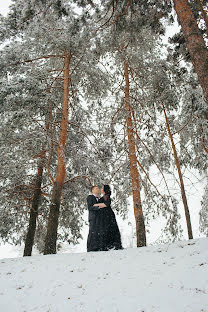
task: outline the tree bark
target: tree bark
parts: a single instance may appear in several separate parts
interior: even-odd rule
[[[35,183],[35,188],[33,197],[32,202],[32,206],[30,212],[29,224],[25,242],[25,246],[23,256],[31,256],[34,242],[34,238],[36,229],[36,222],[38,214],[38,209],[40,201],[41,193],[41,188],[43,173],[44,161],[44,157],[39,160],[38,169],[38,171]]]
[[[186,43],[187,48],[190,54],[191,59],[196,73],[197,73],[199,82],[203,90],[204,96],[208,103],[208,50],[206,46],[202,35],[199,30],[197,22],[194,17],[192,10],[187,0],[173,0],[179,23],[181,26],[182,30]]]
[[[184,207],[186,220],[187,225],[188,235],[189,239],[193,239],[192,229],[190,215],[187,201],[184,184],[181,169],[180,164],[177,153],[174,141],[173,136],[170,129],[169,123],[166,112],[164,104],[162,103],[164,115],[165,117],[166,125],[171,142],[172,147],[174,155],[174,157],[178,173],[179,177],[181,192],[182,199]]]
[[[136,223],[137,246],[138,247],[146,246],[146,235],[144,219],[141,200],[141,192],[139,172],[138,173],[137,162],[136,151],[135,140],[133,132],[133,125],[132,121],[131,110],[129,100],[130,87],[129,78],[128,65],[127,61],[124,61],[124,66],[125,88],[125,98],[124,96],[125,104],[126,115],[127,133],[128,139],[129,155],[130,171],[132,183],[132,187],[134,207],[134,212]]]
[[[65,149],[67,137],[68,127],[68,118],[69,96],[69,87],[70,77],[69,73],[70,67],[70,54],[66,53],[64,57],[64,89],[62,111],[62,116],[60,130],[58,146],[57,150],[58,166],[57,173],[53,188],[51,201],[50,208],[48,223],[47,228],[47,232],[45,241],[44,254],[56,254],[56,246],[58,225],[59,213],[61,201],[61,196],[66,174],[65,155]]]

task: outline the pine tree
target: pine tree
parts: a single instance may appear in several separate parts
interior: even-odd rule
[[[45,152],[40,158],[38,165],[37,175],[36,177],[34,194],[33,194],[30,212],[30,217],[29,222],[28,229],[25,241],[24,256],[31,256],[34,243],[34,240],[36,228],[36,223],[38,215],[39,202],[41,199],[41,189],[43,174],[44,163],[45,157]]]
[[[126,96],[124,101],[120,99],[120,94],[123,82],[116,81],[115,89],[118,88],[118,96],[116,100],[121,102],[121,107],[117,107],[116,111],[113,115],[114,122],[120,114],[121,116],[118,121],[117,126],[122,117],[126,116],[121,114],[126,111],[127,120],[128,122],[126,130],[128,135],[127,149],[130,157],[130,162],[127,170],[130,166],[131,178],[133,185],[132,191],[135,196],[133,196],[135,208],[135,212],[137,233],[137,246],[141,246],[146,244],[145,229],[144,222],[137,223],[138,210],[142,214],[142,201],[147,203],[143,206],[148,209],[145,211],[146,225],[151,214],[150,211],[155,209],[150,207],[150,200],[155,201],[153,205],[157,205],[160,214],[161,206],[165,207],[168,211],[164,215],[170,214],[167,226],[175,236],[180,235],[176,222],[178,215],[176,205],[176,201],[170,196],[163,196],[152,181],[148,174],[149,169],[152,163],[149,158],[153,156],[151,152],[148,156],[148,161],[141,156],[144,154],[144,148],[150,149],[149,144],[145,144],[138,151],[138,138],[143,137],[143,131],[146,130],[143,125],[147,124],[149,118],[152,114],[152,121],[154,126],[156,112],[152,110],[152,107],[148,107],[149,103],[143,95],[148,93],[145,91],[149,86],[150,90],[150,96],[154,96],[154,93],[152,84],[153,76],[156,72],[152,73],[151,67],[154,61],[158,62],[158,65],[153,65],[156,67],[161,66],[161,62],[155,57],[157,42],[155,37],[152,33],[150,27],[141,25],[137,23],[138,15],[131,16],[126,14],[125,18],[121,17],[118,19],[117,24],[104,30],[103,33],[107,32],[106,39],[103,39],[103,53],[106,53],[109,59],[109,55],[105,47],[109,47],[109,52],[115,60],[115,66],[119,69],[114,71],[119,77],[123,62],[125,59],[125,71],[126,73],[124,81],[126,81],[125,92]],[[146,193],[145,198],[141,200],[140,188],[143,187]],[[131,93],[129,95],[129,72],[133,86]],[[149,186],[144,183],[151,184],[156,191],[152,192],[148,190]],[[163,205],[158,199],[158,195],[163,199]],[[138,172],[138,166],[141,174],[137,174],[137,179],[134,172]],[[173,209],[169,208],[167,202],[169,201]],[[129,108],[130,106],[131,120],[129,117]],[[127,103],[125,110],[123,110],[125,106],[122,103]],[[133,73],[138,72],[137,78]],[[107,64],[112,62],[107,59]],[[137,198],[140,203],[138,208]],[[132,119],[134,119],[134,126],[132,120]],[[109,69],[112,69],[112,64]],[[138,159],[138,154],[141,159]],[[128,72],[126,69],[129,67]],[[145,112],[149,109],[148,113]],[[139,104],[143,102],[143,105]]]
[[[137,166],[136,148],[135,144],[135,140],[133,131],[132,114],[129,101],[130,101],[130,92],[129,73],[128,64],[126,60],[124,60],[124,66],[125,88],[125,95],[124,102],[125,100],[126,117],[127,133],[128,137],[129,155],[130,170],[131,174],[132,184],[132,188],[134,207],[134,211],[136,223],[137,243],[137,247],[146,246],[146,236],[144,220],[142,207],[141,194],[141,183]]]
[[[17,42],[14,37],[9,46],[4,49],[3,53],[6,71],[10,70],[15,80],[15,75],[20,71],[21,75],[35,74],[42,90],[42,106],[38,105],[39,118],[43,117],[47,118],[48,113],[48,109],[52,104],[53,114],[57,120],[52,119],[53,126],[60,122],[60,134],[57,130],[53,134],[53,138],[49,141],[54,145],[51,151],[51,146],[46,147],[48,164],[46,165],[49,178],[53,185],[51,208],[56,201],[57,205],[55,211],[51,209],[48,228],[50,228],[51,214],[56,216],[56,225],[58,222],[60,198],[65,183],[66,167],[71,168],[72,176],[78,171],[78,176],[82,180],[87,178],[87,174],[80,174],[80,169],[85,166],[75,161],[76,167],[71,167],[70,162],[66,161],[70,149],[66,148],[68,124],[79,132],[82,113],[86,114],[86,110],[79,106],[73,114],[74,109],[73,105],[77,105],[84,93],[87,94],[89,99],[94,97],[96,85],[95,82],[100,81],[103,86],[96,95],[103,94],[107,81],[100,71],[95,71],[96,63],[93,58],[89,60],[87,57],[94,55],[90,49],[90,32],[88,28],[83,26],[82,39],[77,40],[76,34],[80,35],[79,30],[79,19],[74,16],[72,11],[68,20],[58,18],[51,6],[41,7],[40,14],[28,9],[27,5],[31,5],[29,2],[25,4],[25,12],[29,14],[27,17],[21,16],[17,22],[21,25],[20,20],[29,20],[29,24],[25,26],[22,36],[22,41]],[[45,253],[54,252],[57,235],[57,229],[53,227],[53,231],[47,235],[45,247]],[[71,69],[74,74],[72,80],[65,65],[65,77],[61,76],[62,72],[62,59],[69,62],[69,54],[73,60]],[[65,83],[65,88],[63,106],[63,113],[60,114],[60,102],[62,95],[60,83],[64,79]],[[23,95],[30,106],[29,98],[30,96],[35,104],[37,100],[27,87]],[[69,84],[71,98],[70,105],[72,108],[72,119],[68,119],[69,91]],[[57,162],[58,164],[56,178],[53,178],[56,162],[54,151],[54,146],[57,147]],[[45,31],[47,27],[52,28],[57,32],[57,38],[54,34],[50,36]],[[80,150],[78,145],[78,152],[83,151],[85,152],[91,148],[84,143]],[[75,238],[80,236],[76,229],[81,225],[77,222],[77,225],[74,224]],[[37,123],[47,132],[41,119]],[[47,246],[48,240],[53,242],[53,246]],[[75,131],[74,137],[71,137],[71,148],[73,140],[77,135]],[[34,114],[33,118],[36,119],[38,114],[34,109]],[[86,53],[86,48],[88,52],[83,59],[82,53]],[[65,27],[66,32],[62,32],[61,27]],[[23,4],[21,3],[16,3],[17,7]],[[30,80],[34,82],[34,78],[32,75]],[[70,35],[71,41],[66,40]],[[20,26],[20,32],[14,35],[20,35],[21,30]],[[70,51],[73,47],[73,53],[66,51]],[[78,91],[78,96],[73,94]],[[45,15],[49,9],[49,15]],[[60,30],[58,27],[58,22],[60,25]],[[83,85],[83,81],[88,82]],[[52,239],[55,235],[55,241]],[[3,102],[6,103],[5,97]],[[45,186],[43,185],[44,190],[46,190]],[[91,163],[89,168],[93,166]],[[73,221],[76,222],[76,217]]]
[[[206,46],[202,35],[198,27],[196,19],[195,19],[190,5],[187,0],[174,0],[174,7],[178,17],[178,20],[181,26],[182,30],[186,43],[187,48],[190,54],[193,65],[196,72],[198,76],[199,82],[203,90],[206,101],[208,102],[208,63],[207,65],[208,59],[208,50]]]

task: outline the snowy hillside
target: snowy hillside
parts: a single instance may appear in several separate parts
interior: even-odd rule
[[[74,312],[78,311],[95,312],[180,312],[208,312],[208,238],[201,238],[189,241],[182,241],[171,244],[104,252],[78,253],[57,255],[39,256],[11,259],[0,259],[0,312]]]

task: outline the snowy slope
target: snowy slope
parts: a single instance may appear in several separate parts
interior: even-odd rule
[[[172,244],[138,248],[129,248],[124,250],[103,252],[77,253],[30,257],[0,260],[0,312],[74,312],[79,311],[96,312],[174,312],[208,312],[208,238],[201,238],[188,241],[182,241]]]

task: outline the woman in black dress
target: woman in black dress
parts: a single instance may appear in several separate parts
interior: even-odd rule
[[[114,213],[111,207],[111,191],[109,185],[103,185],[101,192],[103,195],[94,206],[99,206],[99,203],[103,203],[107,206],[99,210],[93,223],[93,226],[88,236],[87,247],[88,251],[106,251],[112,249],[123,249],[121,241],[121,237],[120,233]]]

